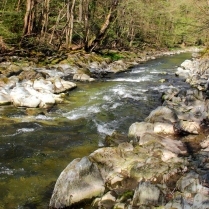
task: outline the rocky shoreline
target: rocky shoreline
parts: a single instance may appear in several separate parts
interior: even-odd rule
[[[58,103],[65,103],[65,95],[72,89],[76,88],[78,82],[92,82],[96,80],[109,77],[117,73],[122,72],[133,66],[151,59],[155,59],[157,57],[165,55],[170,55],[187,51],[194,51],[194,48],[183,50],[178,50],[171,52],[159,52],[155,51],[144,53],[137,53],[123,52],[121,56],[124,58],[113,62],[108,58],[93,53],[91,54],[87,54],[82,51],[75,53],[69,53],[60,58],[46,58],[45,63],[40,64],[26,58],[19,61],[17,56],[8,58],[9,61],[1,62],[0,65],[0,105],[6,105],[11,104],[17,107],[36,108],[49,108]]]
[[[57,181],[49,204],[50,208],[105,208],[124,209],[147,208],[160,208],[164,209],[177,208],[197,208],[204,209],[209,208],[209,164],[208,107],[208,91],[209,59],[195,59],[185,61],[177,71],[176,74],[185,78],[186,82],[190,83],[191,87],[189,90],[172,87],[162,95],[163,104],[151,112],[144,122],[136,123],[132,124],[129,129],[129,133],[127,137],[123,137],[116,133],[109,137],[110,146],[101,148],[95,151],[87,157],[73,160],[64,170],[59,177]]]

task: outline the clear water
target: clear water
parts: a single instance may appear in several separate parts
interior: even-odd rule
[[[110,134],[115,130],[126,135],[132,122],[141,121],[149,115],[150,111],[154,109],[161,104],[160,98],[161,94],[164,90],[173,86],[187,89],[187,85],[180,79],[174,76],[176,67],[186,59],[192,56],[189,54],[181,54],[149,61],[134,68],[124,73],[119,74],[113,78],[106,81],[91,83],[78,84],[78,88],[69,93],[68,99],[67,103],[56,106],[45,115],[31,116],[27,116],[24,108],[16,108],[9,106],[0,107],[0,119],[1,123],[0,128],[0,209],[28,208],[33,209],[47,208],[52,191],[56,180],[61,172],[72,159],[88,155],[99,146],[102,146],[105,136]],[[159,82],[162,79],[166,79],[164,83]]]

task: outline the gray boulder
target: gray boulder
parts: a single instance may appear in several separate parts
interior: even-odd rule
[[[62,208],[70,206],[81,202],[85,200],[90,200],[94,197],[99,196],[103,194],[105,189],[103,180],[101,176],[98,168],[96,164],[91,162],[88,157],[85,157],[81,159],[76,159],[71,162],[64,170],[60,175],[56,183],[50,202],[49,206],[53,208]]]

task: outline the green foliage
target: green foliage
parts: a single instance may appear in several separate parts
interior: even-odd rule
[[[121,54],[117,52],[110,51],[108,52],[104,54],[103,53],[103,57],[108,58],[112,61],[116,61],[121,59],[124,58],[124,55]]]
[[[120,1],[119,5],[112,11],[112,16],[110,20],[110,24],[107,31],[95,49],[99,49],[106,48],[111,49],[118,48],[122,49],[139,48],[143,49],[144,44],[155,47],[167,47],[172,48],[184,44],[188,45],[201,44],[208,44],[209,21],[208,14],[209,9],[206,0],[180,0],[152,0],[148,1],[140,0],[127,0],[125,1]],[[89,3],[81,12],[80,1],[75,1],[75,8],[73,12],[74,19],[72,39],[72,44],[81,46],[91,40],[98,35],[105,21],[113,0],[101,1],[103,0],[89,0]],[[62,1],[50,0],[49,16],[47,30],[45,34],[41,34],[41,29],[43,21],[43,17],[44,5],[42,1],[36,1],[34,25],[37,33],[33,35],[32,42],[30,36],[28,41],[29,45],[26,44],[25,47],[33,45],[41,40],[47,44],[57,49],[60,45],[64,45],[66,36],[65,34],[67,23],[67,13],[66,1]],[[26,1],[8,0],[2,0],[0,7],[0,35],[7,44],[18,45],[22,37],[24,21],[24,17],[26,13]],[[113,53],[104,55],[112,60],[116,60],[120,59],[122,55]],[[50,38],[53,32],[53,39]]]

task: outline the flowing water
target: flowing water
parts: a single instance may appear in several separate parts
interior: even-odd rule
[[[0,209],[12,209],[16,208],[21,209],[38,209],[47,208],[52,191],[56,180],[61,172],[72,159],[88,155],[98,147],[103,145],[103,141],[106,135],[110,135],[115,130],[126,135],[131,124],[137,121],[142,121],[149,115],[150,111],[154,109],[161,104],[160,98],[161,94],[164,90],[173,86],[187,89],[187,85],[180,79],[174,76],[176,67],[186,59],[191,57],[191,53],[171,56],[159,58],[137,66],[124,73],[119,74],[113,78],[108,80],[92,83],[78,83],[78,88],[70,92],[67,104],[61,104],[56,106],[45,114],[41,114],[37,116],[28,116],[23,108],[15,108],[11,106],[6,106],[0,107],[0,119],[1,123],[0,130]],[[160,79],[165,79],[165,82],[161,82]]]

